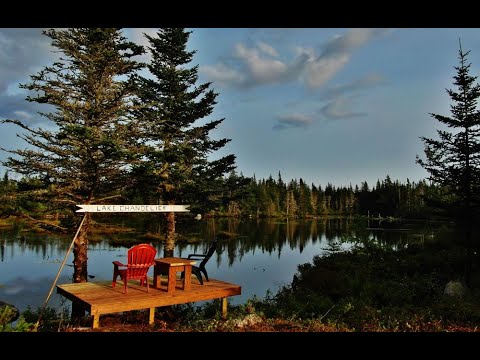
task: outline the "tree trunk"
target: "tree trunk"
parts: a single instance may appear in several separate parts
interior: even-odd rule
[[[74,247],[73,251],[74,257],[73,263],[74,267],[73,279],[73,283],[80,283],[87,282],[87,276],[88,244],[87,232],[90,224],[90,214],[86,214],[86,217],[82,227],[79,232],[77,237],[74,242]],[[85,311],[74,302],[72,304],[72,312],[71,317],[73,321],[78,320],[85,316]]]
[[[164,257],[173,257],[174,253],[175,243],[175,214],[174,212],[170,212],[166,214],[167,219],[166,236],[164,246]]]

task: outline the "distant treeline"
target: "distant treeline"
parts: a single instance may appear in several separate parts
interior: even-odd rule
[[[283,182],[280,172],[276,180],[271,177],[265,179],[247,178],[247,184],[228,202],[218,207],[213,213],[220,216],[249,217],[283,217],[302,218],[337,215],[342,216],[361,215],[375,217],[388,217],[418,219],[429,219],[435,216],[431,208],[426,205],[424,201],[425,194],[437,192],[437,187],[428,184],[425,180],[417,182],[411,182],[407,179],[406,184],[391,180],[388,174],[384,180],[377,180],[376,185],[370,186],[367,182],[363,182],[359,185],[337,187],[329,183],[325,186],[308,185],[301,178]],[[0,214],[4,216],[11,215],[28,214],[32,215],[45,212],[45,206],[31,198],[25,198],[21,195],[24,190],[42,187],[38,180],[24,179],[17,181],[8,178],[6,172],[0,184]],[[132,203],[137,203],[143,201],[137,196]],[[226,182],[237,176],[233,173]]]
[[[325,186],[308,185],[301,178],[292,180],[288,183],[283,181],[280,172],[276,180],[272,178],[258,180],[253,177],[250,182],[244,195],[236,201],[231,201],[219,210],[219,215],[232,216],[267,217],[291,217],[302,218],[318,216],[338,215],[342,216],[355,215],[362,215],[374,217],[394,217],[422,219],[431,218],[435,216],[431,208],[427,206],[424,200],[425,195],[438,191],[436,187],[429,185],[425,179],[416,183],[408,180],[403,184],[398,181],[392,181],[388,175],[384,180],[377,180],[376,184],[371,186],[366,182],[362,182],[360,186],[337,187],[329,183]]]

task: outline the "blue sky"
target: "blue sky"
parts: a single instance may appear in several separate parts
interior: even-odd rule
[[[416,154],[423,156],[423,144],[419,136],[435,137],[439,125],[428,113],[449,114],[450,100],[444,89],[452,87],[452,80],[458,60],[459,37],[464,50],[470,50],[471,74],[478,75],[480,68],[480,29],[429,28],[367,29],[228,28],[194,28],[188,47],[197,51],[191,65],[199,65],[200,82],[211,81],[214,89],[220,94],[212,118],[226,118],[214,135],[233,139],[219,154],[234,153],[237,157],[237,170],[245,175],[259,178],[276,177],[280,170],[283,180],[302,179],[308,184],[359,185],[366,180],[370,186],[389,175],[394,181],[418,181],[428,175],[415,161]],[[41,35],[41,29],[2,29],[0,33],[0,118],[17,118],[45,128],[49,125],[35,113],[43,108],[24,101],[25,95],[17,86],[43,67],[52,63],[56,56],[47,37]],[[1,146],[19,148],[24,146],[15,135],[18,129],[9,125],[0,125]],[[144,32],[153,35],[157,29],[124,29],[125,36],[145,45]],[[0,160],[6,157],[0,152]]]

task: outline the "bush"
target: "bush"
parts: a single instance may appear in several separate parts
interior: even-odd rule
[[[255,307],[268,317],[315,319],[356,329],[358,331],[438,331],[441,327],[458,328],[465,326],[473,326],[480,321],[480,291],[471,288],[469,294],[461,299],[451,298],[443,294],[445,284],[449,281],[463,276],[465,257],[465,249],[458,246],[424,246],[406,247],[398,250],[363,240],[358,246],[344,252],[336,251],[323,256],[314,256],[312,263],[299,265],[291,285],[282,287],[275,295],[255,302]],[[479,267],[474,264],[472,278],[476,278],[480,273]]]
[[[22,315],[18,319],[15,324],[12,324],[13,319],[16,318],[17,310],[10,306],[6,305],[0,307],[0,332],[33,332],[37,331],[35,324],[27,322]]]
[[[29,305],[26,309],[22,314],[26,321],[32,323],[36,323],[40,320],[38,327],[38,331],[43,332],[47,332],[58,331],[64,322],[64,319],[69,319],[69,313],[67,309],[64,309],[58,313],[56,309],[50,307],[46,307],[42,313],[42,308],[38,307],[36,310],[32,310]]]

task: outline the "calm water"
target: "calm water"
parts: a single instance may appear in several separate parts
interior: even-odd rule
[[[267,291],[275,292],[283,285],[288,285],[296,272],[298,265],[311,262],[314,256],[327,253],[334,246],[349,248],[355,239],[366,238],[395,247],[403,247],[413,242],[420,243],[434,240],[445,232],[430,224],[358,223],[348,219],[328,219],[305,221],[263,221],[217,220],[214,225],[212,219],[199,221],[178,219],[177,233],[198,239],[195,243],[189,244],[184,240],[177,243],[174,256],[186,257],[191,253],[203,253],[208,249],[209,241],[215,236],[220,239],[219,249],[206,265],[210,277],[241,285],[243,295],[231,297],[230,303],[239,304],[254,296],[265,297]],[[29,306],[35,309],[44,302],[71,242],[70,237],[23,232],[19,229],[0,229],[0,300],[14,304],[22,311]],[[124,235],[96,236],[89,246],[88,272],[92,281],[111,280],[113,272],[112,260],[126,261],[126,252],[134,243],[124,241],[139,238],[138,234],[131,233]],[[73,256],[71,253],[57,283],[70,283],[73,272],[72,266]],[[152,219],[135,222],[136,230],[161,231]],[[53,307],[70,306],[70,302],[54,291],[48,305]],[[163,244],[157,240],[147,240],[157,247],[159,257],[163,256]],[[130,227],[124,220],[118,220],[121,226]],[[237,235],[230,239],[226,233]]]

